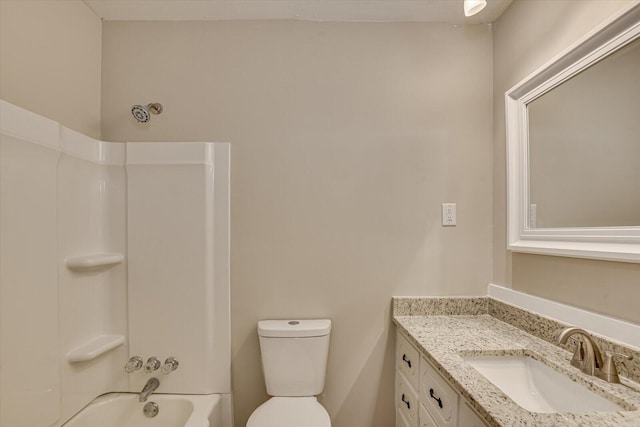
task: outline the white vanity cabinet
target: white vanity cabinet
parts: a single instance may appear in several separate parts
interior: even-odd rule
[[[398,332],[396,338],[396,387],[395,391],[396,427],[483,427],[487,425],[451,386],[402,334]]]
[[[485,422],[481,419],[469,405],[461,398],[459,403],[458,418],[458,425],[461,427],[484,427],[486,426]]]

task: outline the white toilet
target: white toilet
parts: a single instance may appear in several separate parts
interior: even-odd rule
[[[328,413],[316,398],[324,389],[331,325],[331,321],[326,319],[317,320],[266,320],[258,322],[258,331],[267,393],[272,397],[256,409],[251,415],[247,423],[247,427],[331,427],[331,422]]]

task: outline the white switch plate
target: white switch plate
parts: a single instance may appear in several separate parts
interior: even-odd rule
[[[442,203],[442,226],[456,226],[456,203]]]

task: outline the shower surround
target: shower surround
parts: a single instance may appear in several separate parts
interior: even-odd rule
[[[229,143],[111,143],[95,140],[7,102],[0,101],[0,340],[0,424],[14,427],[60,426],[96,397],[107,392],[138,392],[151,376],[161,379],[157,393],[221,394],[223,425],[231,426],[229,283]],[[123,368],[130,356],[176,358],[181,362],[178,369],[168,375],[149,375],[142,370],[127,375]]]

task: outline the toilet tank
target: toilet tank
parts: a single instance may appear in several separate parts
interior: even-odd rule
[[[306,396],[314,396],[322,393],[325,383],[331,323],[329,319],[315,319],[313,320],[265,320],[258,322],[258,331],[267,393],[271,396],[295,397]]]

